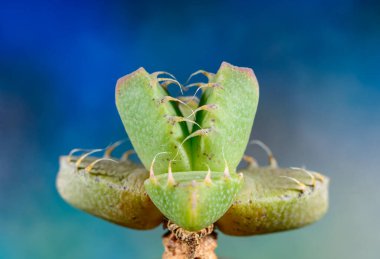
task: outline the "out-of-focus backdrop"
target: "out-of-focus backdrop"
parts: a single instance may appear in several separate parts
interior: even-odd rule
[[[55,188],[55,179],[58,168],[58,157],[76,147],[89,148],[103,147],[126,136],[114,104],[114,87],[118,78],[143,66],[150,72],[164,70],[175,74],[183,83],[191,72],[200,69],[216,71],[222,61],[253,68],[260,83],[260,102],[251,137],[262,140],[270,146],[282,166],[302,166],[322,172],[331,178],[330,210],[322,220],[303,229],[263,236],[239,238],[221,235],[217,253],[223,258],[379,258],[380,250],[380,63],[380,6],[378,1],[262,1],[258,3],[243,1],[192,1],[180,2],[104,1],[92,2],[70,1],[14,1],[0,2],[0,258],[159,258],[162,252],[161,228],[144,232],[125,229],[103,221],[72,208],[59,197]],[[264,163],[266,159],[258,148],[250,146],[247,152],[256,156]]]

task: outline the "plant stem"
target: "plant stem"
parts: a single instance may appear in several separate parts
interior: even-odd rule
[[[170,230],[163,236],[163,243],[165,250],[162,257],[164,259],[197,259],[195,258],[204,259],[218,259],[214,251],[217,246],[217,234],[213,231],[213,227],[212,225],[209,227],[197,232],[193,232],[187,231],[174,224],[169,221],[167,224],[167,228]]]

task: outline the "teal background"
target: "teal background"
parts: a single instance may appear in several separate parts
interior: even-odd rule
[[[58,168],[58,157],[76,147],[99,148],[126,137],[114,103],[114,87],[118,78],[144,65],[149,72],[164,70],[175,74],[183,83],[190,73],[200,68],[215,72],[223,60],[239,66],[253,67],[260,84],[260,101],[252,136],[270,145],[281,166],[302,166],[322,172],[331,178],[331,201],[329,213],[319,222],[303,229],[263,236],[240,238],[219,235],[218,255],[223,258],[380,258],[380,162],[380,64],[380,6],[378,1],[210,1],[162,2],[104,1],[93,2],[77,1],[0,1],[0,258],[159,258],[162,251],[161,238],[162,228],[144,232],[121,228],[86,214],[71,207],[58,196],[55,187],[55,178]],[[265,162],[265,157],[257,147],[250,146],[247,151]]]

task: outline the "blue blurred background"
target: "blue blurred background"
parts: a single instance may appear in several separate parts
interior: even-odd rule
[[[144,232],[125,229],[103,221],[72,208],[59,197],[55,188],[55,178],[58,168],[58,157],[76,147],[89,148],[103,147],[126,136],[114,104],[114,87],[118,78],[143,66],[150,72],[164,70],[175,74],[183,83],[191,72],[200,69],[216,71],[223,60],[239,66],[253,67],[260,84],[260,102],[252,136],[270,145],[281,166],[302,166],[325,173],[331,178],[331,206],[329,212],[320,222],[299,230],[257,237],[238,238],[221,235],[217,254],[224,258],[379,258],[380,245],[380,104],[380,5],[378,1],[267,1],[263,2],[231,1],[158,2],[154,3],[119,1],[16,1],[0,1],[0,258],[159,258],[162,252],[161,228]],[[247,152],[256,156],[264,162],[263,152],[251,145]]]

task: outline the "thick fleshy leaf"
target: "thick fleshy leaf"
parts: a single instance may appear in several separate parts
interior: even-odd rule
[[[242,177],[233,172],[229,178],[218,172],[212,172],[210,181],[205,180],[206,176],[208,172],[202,171],[193,171],[191,172],[178,172],[173,174],[175,183],[168,183],[168,175],[162,174],[154,178],[147,179],[145,182],[145,188],[154,203],[167,218],[184,229],[190,231],[197,231],[209,226],[219,219],[225,213],[232,203],[237,193],[241,188],[243,181]]]
[[[213,171],[223,171],[224,167],[224,161],[225,159],[231,169],[235,170],[242,158],[248,142],[258,103],[259,95],[258,83],[252,69],[233,66],[225,62],[223,62],[216,75],[210,81],[210,85],[203,94],[199,106],[205,108],[197,113],[196,118],[197,123],[204,129],[209,129],[208,135],[195,137],[192,141],[193,143],[193,170],[205,170],[207,164]]]
[[[306,172],[301,169],[286,169],[270,168],[253,168],[243,170],[245,182],[243,187],[237,196],[231,207],[217,223],[218,228],[225,234],[240,236],[261,234],[287,230],[301,227],[319,220],[326,212],[328,208],[328,189],[329,179],[315,172]]]
[[[168,152],[157,157],[155,164],[155,172],[158,174],[166,172],[168,165],[170,159],[176,158],[173,164],[173,171],[186,171],[191,170],[190,151],[190,143],[188,142],[181,145],[188,134],[186,122],[176,122],[176,119],[182,116],[177,104],[172,99],[168,99],[169,94],[160,84],[156,75],[148,73],[143,67],[134,72],[119,79],[117,83],[116,92],[116,105],[122,121],[135,150],[145,167],[149,168],[155,156],[161,152]]]
[[[118,161],[117,163],[105,160],[95,164],[88,173],[85,169],[98,158],[92,157],[88,157],[82,160],[77,169],[76,162],[79,157],[70,157],[64,156],[60,158],[60,167],[56,182],[58,190],[63,199],[73,206],[96,216],[120,225],[135,229],[152,229],[161,223],[163,219],[162,213],[156,208],[144,190],[144,182],[148,177],[148,173],[143,166],[134,164],[129,161]]]

